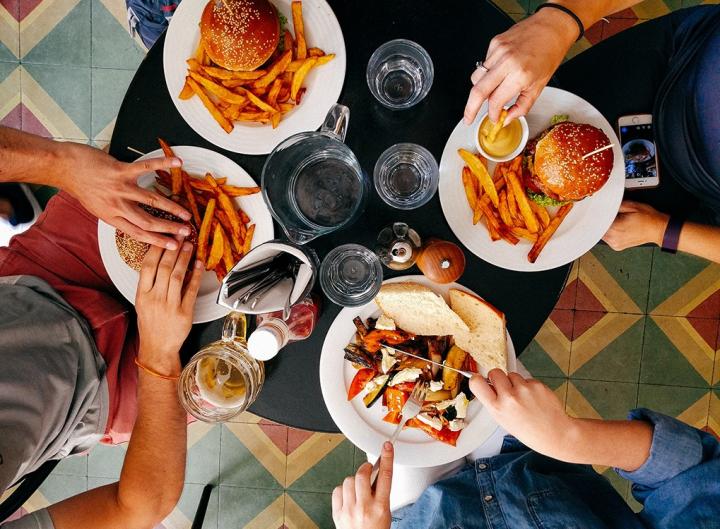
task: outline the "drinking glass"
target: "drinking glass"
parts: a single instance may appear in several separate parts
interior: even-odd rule
[[[263,197],[273,216],[282,227],[289,239],[298,244],[304,244],[322,235],[344,227],[355,221],[362,213],[369,190],[369,183],[353,151],[343,143],[349,119],[349,109],[342,105],[334,105],[330,110],[320,131],[295,134],[282,142],[272,151],[263,168],[261,185]]]
[[[264,379],[264,365],[249,355],[245,340],[247,323],[245,315],[239,312],[231,312],[225,320],[221,339],[206,346],[194,355],[182,371],[178,387],[179,398],[186,411],[199,420],[206,422],[223,422],[244,411],[255,401],[263,385]]]
[[[374,185],[381,199],[392,207],[405,210],[415,209],[427,203],[434,195],[438,187],[439,175],[438,165],[432,154],[422,146],[411,143],[400,143],[392,146],[382,153],[376,163],[374,170]]]
[[[361,245],[353,244],[346,244],[333,249],[326,257],[322,263],[320,271],[320,281],[323,292],[333,302],[341,306],[350,307],[362,305],[373,299],[380,289],[383,278],[382,268],[379,259],[375,253]]]
[[[434,77],[434,70],[432,61],[427,51],[418,44],[412,41],[404,39],[396,39],[383,44],[372,54],[367,67],[366,76],[368,85],[371,92],[380,103],[389,108],[399,110],[410,108],[420,102],[429,93]]]

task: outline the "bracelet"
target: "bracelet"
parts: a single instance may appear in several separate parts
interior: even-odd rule
[[[139,362],[136,356],[134,360],[137,367],[138,367],[147,373],[151,375],[161,379],[175,381],[179,380],[180,376],[176,376],[164,375],[146,366]]]
[[[539,11],[544,8],[548,8],[548,7],[557,9],[567,14],[573,18],[577,25],[579,30],[579,35],[575,42],[580,40],[585,34],[585,29],[582,22],[578,16],[574,12],[568,8],[562,5],[553,3],[546,3],[542,4],[536,8],[535,13]]]
[[[674,254],[677,253],[681,231],[684,223],[683,219],[677,217],[671,216],[665,230],[661,247],[662,251]]]

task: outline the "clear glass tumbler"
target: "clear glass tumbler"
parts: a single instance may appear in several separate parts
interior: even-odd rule
[[[345,307],[360,306],[372,300],[379,291],[382,284],[383,274],[380,260],[376,254],[363,246],[355,244],[346,244],[333,249],[322,262],[320,273],[320,281],[323,292],[332,302]]]
[[[392,207],[405,210],[414,209],[426,204],[434,195],[438,188],[439,174],[438,164],[432,154],[422,146],[411,143],[400,143],[392,146],[383,152],[377,161],[374,170],[374,185],[381,199]]]
[[[389,108],[397,110],[407,109],[415,105],[428,95],[432,85],[434,76],[434,69],[432,61],[427,51],[418,44],[412,41],[404,39],[396,39],[381,45],[372,55],[368,64],[366,73],[367,81],[370,91],[380,103]]]

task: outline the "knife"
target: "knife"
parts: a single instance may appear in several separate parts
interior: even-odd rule
[[[475,373],[450,367],[443,363],[436,362],[434,361],[409,352],[393,347],[388,345],[382,344],[382,348],[388,349],[404,355],[419,359],[428,363],[439,366],[443,368],[456,372],[468,378],[472,378],[474,375],[478,375],[478,373]]]

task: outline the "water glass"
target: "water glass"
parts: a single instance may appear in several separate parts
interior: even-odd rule
[[[427,203],[434,195],[438,187],[439,175],[438,165],[432,154],[422,146],[411,143],[400,143],[392,146],[382,153],[376,163],[374,170],[374,184],[377,191],[382,200],[393,207],[404,210],[415,209]]]
[[[381,263],[376,254],[363,246],[355,244],[346,244],[333,249],[326,257],[322,263],[320,271],[320,281],[323,292],[333,302],[340,306],[349,307],[364,305],[373,299],[380,289],[383,278]]]
[[[368,86],[371,92],[380,103],[389,108],[399,110],[410,108],[420,102],[429,93],[434,77],[434,70],[432,61],[427,51],[415,42],[404,39],[396,39],[381,45],[372,55],[369,61],[366,74]]]

